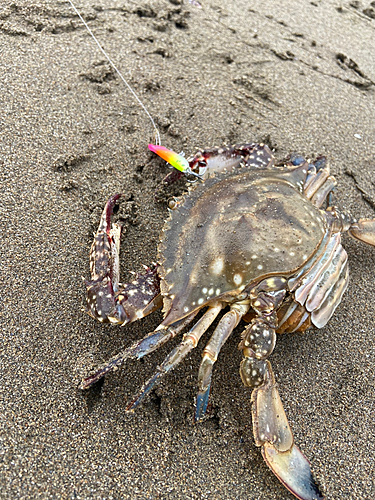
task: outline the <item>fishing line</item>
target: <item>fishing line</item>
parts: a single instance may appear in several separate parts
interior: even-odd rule
[[[102,53],[108,61],[111,66],[132,94],[142,108],[149,118],[153,126],[155,133],[156,144],[159,145],[161,144],[159,131],[152,117],[144,105],[135,92],[129,84],[115,65],[109,56],[102,47],[97,39],[73,3],[72,0],[68,0],[71,6],[93,39],[96,43]]]

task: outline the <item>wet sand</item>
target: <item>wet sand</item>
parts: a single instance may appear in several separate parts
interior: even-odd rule
[[[107,64],[66,1],[3,0],[0,7],[0,94],[1,286],[0,497],[6,499],[284,499],[293,500],[265,465],[252,437],[250,391],[243,387],[238,372],[241,354],[237,349],[241,325],[225,345],[214,371],[209,418],[199,426],[192,425],[200,348],[166,378],[134,415],[123,412],[126,403],[171,349],[170,344],[140,362],[131,361],[87,394],[76,388],[84,374],[157,326],[161,319],[160,312],[124,328],[102,326],[82,312],[84,292],[81,276],[89,276],[88,252],[106,198],[116,192],[126,193],[120,214],[126,221],[120,257],[123,280],[156,258],[156,244],[166,213],[165,202],[155,202],[154,191],[169,170],[145,148],[154,133],[146,116]],[[102,43],[156,120],[166,147],[190,155],[200,148],[236,142],[265,141],[274,148],[277,159],[294,150],[308,157],[327,154],[338,183],[335,202],[358,216],[375,217],[375,122],[375,9],[368,2],[290,1],[279,7],[269,0],[226,2],[203,0],[201,10],[186,0],[156,1],[81,0],[77,5]],[[324,329],[280,337],[271,360],[296,442],[312,463],[315,476],[329,500],[369,500],[375,498],[375,384],[374,299],[375,249],[344,237],[351,270],[350,286],[332,320]],[[165,197],[184,191],[184,182],[172,187]]]

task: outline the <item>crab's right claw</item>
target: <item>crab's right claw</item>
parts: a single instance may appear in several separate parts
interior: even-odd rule
[[[116,194],[107,201],[102,214],[98,229],[94,237],[90,253],[90,261],[91,281],[85,281],[87,290],[86,295],[87,313],[94,318],[104,323],[110,323],[123,325],[137,320],[149,314],[161,306],[162,300],[160,293],[160,280],[157,273],[156,265],[151,268],[146,266],[144,274],[136,274],[131,282],[126,284],[119,284],[119,262],[120,240],[122,229],[122,225],[118,223],[112,223],[111,220],[116,202],[122,195]]]
[[[262,447],[262,455],[268,466],[289,491],[300,500],[323,500],[324,498],[313,477],[309,462],[294,443],[293,438],[277,388],[270,363],[267,361],[267,372],[264,383],[252,392],[253,412],[253,428],[256,445]]]
[[[115,205],[121,194],[115,194],[107,201],[102,214],[98,229],[94,237],[90,253],[90,262],[91,280],[85,282],[87,290],[86,297],[87,311],[89,315],[102,322],[110,322],[121,323],[125,321],[124,315],[116,306],[115,294],[118,290],[119,274],[119,247],[122,227],[118,224],[111,224],[111,219]]]

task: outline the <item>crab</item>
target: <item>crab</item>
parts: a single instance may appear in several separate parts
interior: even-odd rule
[[[191,186],[186,194],[169,203],[169,217],[162,230],[158,248],[158,261],[128,284],[119,284],[119,247],[122,226],[111,222],[112,213],[120,194],[113,195],[106,204],[90,252],[91,281],[87,282],[87,313],[101,322],[123,325],[138,320],[163,306],[164,320],[155,330],[123,351],[82,381],[81,388],[87,389],[109,372],[117,368],[128,358],[140,358],[154,351],[188,328],[179,344],[170,353],[125,409],[132,412],[165,375],[179,364],[198,344],[201,338],[225,308],[230,308],[222,316],[203,350],[198,376],[195,422],[202,421],[206,414],[214,365],[222,347],[242,319],[246,321],[239,344],[243,357],[239,370],[243,384],[251,389],[253,431],[256,446],[260,447],[265,462],[286,488],[300,500],[315,500],[324,498],[312,474],[309,462],[296,445],[283,408],[269,358],[275,348],[276,334],[305,331],[312,326],[322,329],[330,319],[340,302],[348,283],[347,254],[341,243],[341,234],[345,232],[365,243],[375,246],[375,220],[363,219],[358,220],[332,206],[331,195],[336,183],[330,172],[327,159],[322,156],[313,161],[306,161],[302,156],[292,155],[281,164],[276,164],[270,148],[263,144],[250,143],[201,151],[189,160],[189,167],[205,179]]]

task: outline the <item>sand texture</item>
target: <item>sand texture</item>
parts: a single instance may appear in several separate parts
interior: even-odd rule
[[[185,180],[167,189],[158,203],[154,197],[155,190],[170,169],[146,149],[153,133],[149,120],[108,65],[66,0],[1,0],[0,5],[0,138],[1,287],[0,304],[1,333],[0,422],[0,499],[184,499],[293,500],[264,463],[252,437],[250,391],[243,387],[238,372],[241,355],[237,348],[241,325],[224,346],[214,371],[209,418],[200,425],[193,425],[194,399],[202,345],[159,385],[133,415],[124,413],[125,404],[153,372],[178,340],[138,362],[132,360],[87,394],[76,388],[82,376],[160,324],[160,312],[123,328],[99,324],[81,311],[85,295],[81,276],[89,277],[88,254],[103,206],[110,195],[118,191],[126,195],[119,214],[126,223],[121,249],[121,272],[124,281],[156,258],[156,245],[166,212],[166,199],[184,191]],[[187,0],[76,0],[90,26],[157,121],[164,146],[189,155],[204,147],[261,140],[270,144],[279,160],[294,150],[309,158],[326,154],[338,183],[334,203],[358,216],[375,218],[375,3],[368,0],[350,1],[200,0],[202,8]],[[375,249],[344,236],[344,245],[350,258],[350,285],[339,308],[325,329],[280,336],[271,360],[296,442],[312,463],[313,471],[328,500],[370,500],[375,498],[375,348],[374,303]]]

